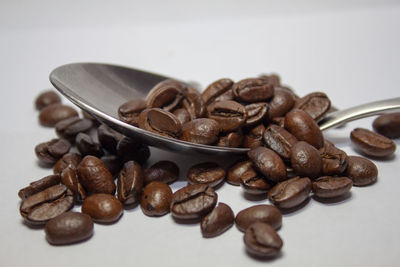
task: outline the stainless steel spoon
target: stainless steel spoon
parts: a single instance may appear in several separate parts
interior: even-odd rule
[[[149,90],[157,83],[168,78],[160,75],[126,67],[107,64],[93,63],[74,63],[61,66],[52,71],[50,75],[50,81],[55,87],[72,102],[82,109],[88,112],[102,122],[114,129],[126,135],[140,140],[148,145],[167,150],[186,153],[190,154],[194,153],[211,154],[217,155],[242,154],[247,152],[248,148],[228,148],[196,144],[169,138],[158,135],[127,124],[119,120],[117,112],[119,106],[128,100],[135,98],[145,98]],[[325,130],[342,124],[350,121],[398,109],[400,109],[400,97],[386,100],[374,102],[331,113],[324,117],[320,124],[321,130]]]

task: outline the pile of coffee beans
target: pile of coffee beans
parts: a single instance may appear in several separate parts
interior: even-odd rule
[[[378,172],[376,165],[364,157],[350,156],[325,139],[316,122],[331,109],[330,101],[324,93],[316,92],[300,98],[290,89],[281,85],[277,75],[264,75],[257,78],[246,79],[235,83],[229,79],[221,79],[208,86],[203,93],[172,80],[166,80],[156,85],[149,93],[146,100],[132,99],[118,108],[119,116],[124,122],[164,136],[201,144],[231,147],[250,147],[247,156],[234,163],[227,169],[214,162],[203,162],[190,167],[186,175],[188,184],[174,193],[169,186],[181,176],[179,168],[174,162],[166,160],[157,162],[151,166],[145,165],[151,154],[147,145],[125,136],[96,121],[88,114],[83,112],[81,118],[74,108],[62,104],[59,96],[53,91],[45,91],[36,98],[35,105],[40,112],[39,121],[41,125],[54,128],[58,137],[37,145],[35,151],[40,165],[53,167],[53,173],[32,183],[19,191],[20,202],[20,213],[27,225],[43,226],[49,243],[55,245],[71,244],[89,239],[94,232],[94,223],[110,224],[118,221],[126,208],[139,204],[143,213],[148,216],[163,216],[170,213],[177,222],[199,222],[203,237],[211,238],[222,234],[234,224],[244,233],[243,240],[248,254],[257,258],[269,258],[278,256],[284,243],[277,232],[282,224],[282,213],[300,209],[310,198],[339,200],[347,195],[353,186],[363,186],[372,184],[377,180]],[[357,151],[369,157],[388,158],[394,153],[396,146],[390,138],[400,137],[400,113],[379,116],[373,123],[374,132],[367,129],[355,129],[351,134],[351,139]],[[270,204],[254,205],[235,214],[229,205],[218,201],[218,189],[226,180],[230,185],[241,186],[246,194],[267,197]],[[81,205],[81,212],[70,212],[75,205]]]

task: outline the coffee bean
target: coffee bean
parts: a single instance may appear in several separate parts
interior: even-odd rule
[[[205,162],[203,163],[197,164],[189,168],[187,175],[189,183],[194,184],[205,184],[214,187],[218,185],[225,180],[226,172],[224,168],[213,162]]]
[[[356,149],[368,156],[377,157],[387,157],[393,154],[396,149],[396,145],[393,141],[386,137],[377,133],[375,133],[367,129],[357,128],[352,131],[350,136],[352,143]]]
[[[250,168],[250,169],[243,173],[241,177],[240,176],[241,182],[240,184],[244,191],[249,194],[254,195],[266,194],[268,191],[272,186],[259,175],[254,169]]]
[[[138,126],[138,121],[139,115],[146,107],[146,103],[147,102],[142,99],[133,99],[127,102],[126,102],[119,107],[118,111],[118,115],[121,121],[122,121],[134,126]]]
[[[176,117],[176,116],[169,112],[158,108],[153,108],[151,109],[147,109],[141,112],[139,118],[139,122],[138,124],[140,128],[163,136],[174,138],[179,138],[181,131],[182,127],[180,121]]]
[[[35,148],[35,153],[37,157],[39,160],[39,162],[45,165],[52,165],[57,162],[60,158],[70,150],[71,146],[71,145],[67,140],[63,139],[52,139],[50,141],[38,144]]]
[[[92,219],[89,215],[76,212],[66,212],[50,220],[46,223],[45,228],[46,238],[49,243],[53,245],[64,245],[79,242],[87,239],[92,236],[94,227]]]
[[[245,122],[245,126],[251,126],[256,124],[263,123],[262,122],[266,116],[268,111],[268,104],[263,102],[259,102],[261,103],[255,103],[247,105],[245,107],[247,115],[247,118]]]
[[[87,132],[92,128],[93,124],[92,120],[86,119],[82,119],[78,117],[73,117],[58,122],[55,126],[56,133],[59,137],[64,138],[72,142],[74,141],[77,134],[81,132]]]
[[[124,137],[123,135],[104,124],[102,124],[102,125],[98,127],[97,132],[98,140],[102,147],[111,153],[115,154],[117,151],[117,145],[120,140]]]
[[[216,145],[222,147],[231,147],[233,148],[240,147],[243,141],[243,136],[242,131],[238,130],[240,131],[236,131],[221,135]]]
[[[50,187],[54,185],[56,185],[60,183],[61,178],[59,174],[55,174],[53,175],[49,175],[42,178],[36,181],[30,183],[27,187],[23,188],[18,192],[18,196],[23,200]]]
[[[172,111],[177,108],[180,104],[182,100],[183,96],[183,91],[182,93],[183,88],[181,83],[177,81],[171,80],[164,80],[153,87],[146,97],[146,106],[148,109],[157,108],[161,108],[167,111]]]
[[[301,98],[297,99],[295,103],[294,108],[302,110],[308,113],[315,121],[319,121],[328,111],[330,109],[331,103],[329,99],[325,93],[319,92],[315,92],[313,93],[307,94],[307,95]]]
[[[77,169],[79,180],[88,194],[101,193],[114,194],[116,187],[114,183],[113,178],[111,174],[102,161],[96,157],[88,155],[84,157],[78,166]]]
[[[68,153],[64,155],[54,164],[53,170],[54,174],[60,174],[64,168],[65,169],[67,167],[72,167],[70,168],[76,169],[82,159],[81,155],[76,153]]]
[[[280,157],[273,151],[267,148],[263,147],[259,147],[252,149],[247,153],[249,158],[253,163],[256,169],[262,173],[266,178],[274,182],[278,182],[283,181],[286,177],[286,167],[284,163]]]
[[[168,185],[162,182],[154,181],[145,186],[142,193],[141,200],[140,205],[141,203],[141,208],[144,214],[148,216],[161,216],[166,214],[170,211],[170,207],[172,200],[172,195],[173,195],[172,191]]]
[[[196,119],[192,121],[188,122],[183,125],[182,130],[181,140],[194,143],[208,145],[212,144],[217,141],[219,132],[220,132],[220,127],[218,122],[212,119],[202,118],[200,119]]]
[[[256,222],[248,227],[245,233],[244,238],[244,244],[245,242],[247,252],[251,255],[258,257],[273,257],[278,255],[283,245],[283,241],[273,228],[268,224],[260,222]]]
[[[273,123],[283,128],[285,128],[285,117],[276,117],[271,119],[272,123]]]
[[[250,79],[245,79],[238,82],[233,85],[232,88],[235,98],[241,101],[248,102],[258,102],[267,100],[273,97],[274,93],[274,86],[262,79],[256,78],[248,78]]]
[[[282,182],[278,184],[271,189],[268,194],[268,199],[276,206],[281,209],[290,209],[295,207],[299,205],[305,201],[309,196],[311,189],[311,180],[306,177],[302,178],[298,177],[295,177],[288,180]]]
[[[266,83],[271,84],[274,86],[280,86],[280,77],[276,74],[262,74],[258,77],[261,79],[265,81]]]
[[[216,100],[216,98],[217,98],[230,90],[233,84],[233,80],[226,78],[215,81],[206,88],[202,94],[202,98],[205,106],[207,106]]]
[[[233,185],[240,185],[241,181],[241,176],[247,171],[251,169],[252,169],[252,162],[249,160],[244,160],[246,161],[241,161],[236,163],[229,168],[227,175],[227,182]]]
[[[234,214],[231,208],[226,204],[220,202],[213,210],[202,219],[201,224],[201,228],[202,236],[208,238],[217,236],[221,234],[227,230],[233,225],[234,221]]]
[[[321,175],[322,167],[322,159],[319,153],[319,151],[312,146],[307,143],[303,141],[299,141],[293,145],[290,159],[292,167],[297,174],[301,176],[306,176],[311,178],[315,178]]]
[[[291,92],[280,87],[276,87],[275,90],[274,95],[269,104],[268,116],[270,120],[271,119],[278,117],[284,117],[286,113],[290,111],[294,105],[295,101],[295,96]]]
[[[45,91],[39,94],[35,101],[35,106],[37,110],[40,110],[52,104],[56,104],[61,103],[61,99],[58,94],[53,91],[49,90],[47,91]]]
[[[215,98],[214,101],[215,102],[226,101],[230,100],[234,100],[234,95],[232,89],[229,89],[229,90]]]
[[[86,198],[83,203],[81,208],[82,212],[89,215],[95,222],[104,223],[112,223],[116,221],[120,218],[123,213],[123,207],[121,202],[117,198],[110,194],[98,193],[99,194],[94,194]]]
[[[75,142],[78,150],[83,156],[90,155],[97,157],[101,157],[104,153],[102,149],[100,144],[93,141],[93,139],[88,135],[84,133],[79,133],[76,137]]]
[[[286,160],[290,158],[292,146],[297,142],[297,139],[290,133],[280,126],[271,124],[266,129],[263,134],[263,139],[267,147],[275,152],[281,157]]]
[[[191,120],[202,117],[204,114],[206,109],[201,95],[200,92],[193,88],[188,87],[190,88],[185,88],[183,91],[183,98],[182,103],[183,107],[187,110],[190,116]]]
[[[235,222],[238,229],[243,232],[251,225],[256,222],[261,222],[266,223],[276,230],[280,228],[282,224],[282,215],[279,209],[274,206],[270,205],[260,204],[262,205],[256,205],[245,209],[239,212],[235,218]]]
[[[183,187],[174,193],[170,209],[173,217],[177,219],[200,219],[204,215],[208,213],[213,209],[217,202],[218,198],[217,194],[211,186],[203,184],[194,184]]]
[[[373,125],[374,130],[380,134],[392,139],[399,138],[400,136],[400,112],[396,112],[398,113],[394,113],[381,115],[374,120]]]
[[[71,190],[77,202],[81,202],[86,198],[86,194],[85,190],[80,182],[79,183],[78,176],[76,171],[77,170],[70,167],[67,167],[61,171],[61,183],[65,185],[70,190]]]
[[[148,184],[151,182],[155,181],[159,181],[165,183],[172,183],[178,179],[179,175],[179,168],[174,162],[168,161],[159,161],[144,171],[144,184]]]
[[[183,125],[191,120],[189,112],[185,109],[181,108],[179,109],[175,109],[173,113],[181,123]]]
[[[54,127],[58,122],[68,118],[74,117],[78,117],[78,112],[73,108],[72,107],[60,104],[52,104],[41,109],[39,116],[39,121],[41,125],[48,127]]]
[[[92,114],[83,110],[81,110],[82,116],[83,118],[91,120],[93,124],[94,125],[98,126],[100,123]]]
[[[244,137],[243,143],[242,146],[248,148],[255,148],[261,146],[263,146],[263,134],[265,130],[265,126],[262,124],[259,125],[251,129]]]
[[[112,175],[114,177],[119,173],[123,165],[123,163],[118,156],[110,154],[111,155],[107,155],[103,156],[100,158],[101,160]]]
[[[356,156],[348,156],[348,166],[346,170],[346,176],[350,178],[353,182],[353,186],[364,186],[369,185],[376,182],[378,174],[378,170],[375,164],[371,161],[365,158]]]
[[[344,172],[347,167],[347,154],[342,150],[341,150],[334,146],[334,144],[326,140],[324,141],[324,145],[322,148],[318,149],[322,159],[322,174],[330,176],[331,175],[339,175]]]
[[[150,156],[150,150],[148,146],[138,140],[127,137],[124,137],[119,141],[116,150],[117,148],[117,154],[122,161],[125,162],[132,160],[142,165],[147,161]]]
[[[140,195],[143,185],[143,173],[141,168],[139,164],[133,161],[127,161],[124,165],[118,176],[117,181],[117,191],[118,199],[125,205],[130,205],[135,203],[139,201]]]
[[[236,130],[244,124],[247,118],[247,115],[245,107],[237,102],[233,101],[222,101],[218,102],[211,103],[207,108],[207,114],[208,118],[213,119],[218,122],[220,127],[221,131],[228,132]]]
[[[315,196],[322,198],[333,198],[342,196],[349,192],[353,184],[352,180],[347,177],[340,177],[324,176],[319,178],[312,182],[312,189],[314,193]]]

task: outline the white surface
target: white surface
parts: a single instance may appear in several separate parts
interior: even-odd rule
[[[19,201],[17,194],[19,189],[51,172],[38,166],[33,151],[34,146],[55,136],[54,131],[37,125],[37,113],[33,107],[33,99],[42,90],[49,87],[48,75],[52,69],[62,64],[78,61],[96,61],[127,65],[189,80],[196,80],[204,86],[221,77],[230,77],[236,80],[266,72],[275,72],[280,74],[284,83],[290,85],[301,95],[317,90],[323,90],[330,96],[334,105],[342,108],[375,100],[399,96],[400,2],[396,1],[216,1],[193,3],[186,1],[161,1],[157,2],[133,1],[120,2],[110,1],[0,1],[0,74],[1,124],[0,137],[2,142],[0,187],[3,191],[0,199],[1,219],[0,266],[56,266],[111,266],[251,266],[268,264],[278,266],[400,266],[399,161],[399,150],[393,159],[388,161],[375,161],[379,169],[379,181],[372,186],[352,189],[351,199],[335,204],[323,204],[312,199],[303,209],[283,217],[283,226],[279,233],[285,242],[281,257],[267,263],[254,260],[245,254],[241,233],[234,227],[217,238],[203,239],[198,225],[178,225],[169,215],[159,218],[147,218],[139,208],[126,212],[117,224],[105,226],[96,224],[94,237],[87,242],[66,247],[51,247],[45,240],[43,230],[31,230],[23,224],[18,211]],[[236,213],[248,206],[268,201],[252,202],[244,198],[239,188],[226,184],[218,190],[219,200],[229,204]],[[350,130],[356,126],[370,127],[372,118],[349,124],[345,129],[329,131],[324,135],[350,154],[355,154],[350,145],[348,137]],[[154,150],[149,163],[166,158],[179,161],[182,179],[190,165],[210,158],[193,158]],[[172,185],[174,190],[182,186],[184,181]],[[217,159],[228,165],[230,159]]]

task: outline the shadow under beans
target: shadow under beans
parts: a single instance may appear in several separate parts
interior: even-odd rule
[[[318,202],[329,205],[336,205],[341,204],[348,201],[352,198],[352,192],[349,192],[345,194],[344,195],[333,198],[321,198],[315,195],[312,196],[313,199]]]
[[[123,207],[124,211],[131,212],[133,212],[139,209],[137,208],[140,206],[139,202],[136,202],[128,205],[124,205]]]
[[[45,224],[31,224],[25,220],[24,221],[22,218],[21,223],[27,227],[32,230],[43,230],[45,226]]]
[[[391,162],[396,160],[396,151],[392,154],[388,156],[384,157],[377,157],[365,154],[365,153],[358,149],[353,147],[353,151],[359,156],[361,156],[373,161],[382,162]],[[351,156],[350,154],[349,156]]]
[[[102,225],[106,226],[115,224],[120,221],[123,216],[123,213],[117,220],[109,222],[102,222],[94,220],[92,221],[96,224]]]
[[[263,257],[255,255],[252,254],[248,252],[246,248],[244,248],[246,254],[252,259],[257,261],[268,262],[272,262],[279,259],[279,258],[283,257],[283,252],[281,251],[276,255],[272,257]]]
[[[283,215],[287,217],[290,216],[292,216],[298,213],[302,210],[303,210],[306,205],[310,202],[310,197],[307,198],[307,199],[297,206],[292,208],[286,209],[280,209],[280,210],[282,214]]]
[[[53,169],[53,165],[55,164],[47,164],[42,162],[38,160],[37,161],[36,160],[37,164],[40,168],[48,169],[50,169],[48,170]]]
[[[94,233],[91,234],[91,235],[84,239],[74,242],[72,242],[64,244],[55,244],[50,242],[47,238],[47,237],[45,238],[48,243],[52,246],[57,247],[70,246],[74,245],[78,245],[87,241],[93,237]]]
[[[177,223],[183,225],[195,225],[200,223],[201,222],[201,218],[193,219],[183,219],[177,218],[173,216],[171,216],[175,223]]]
[[[248,193],[243,191],[242,194],[245,199],[251,201],[261,201],[266,200],[268,195],[266,194],[268,193],[258,194],[256,195]]]

